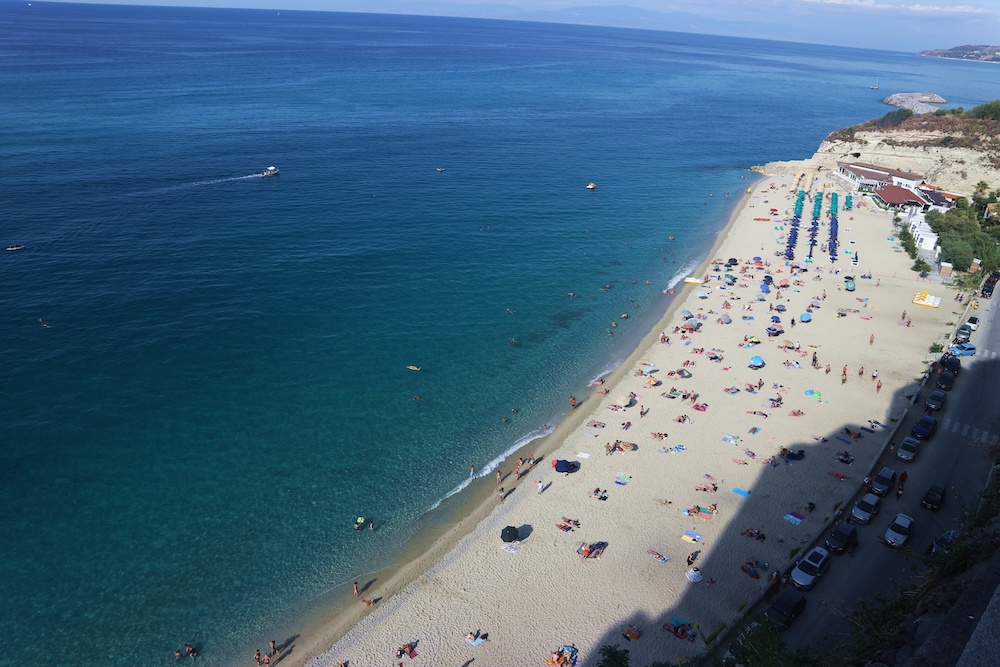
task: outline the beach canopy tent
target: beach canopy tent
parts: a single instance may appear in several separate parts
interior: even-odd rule
[[[759,356],[753,356],[750,360],[749,367],[756,370],[765,366],[764,360]]]
[[[729,324],[732,322],[731,318],[728,314],[724,314],[720,317],[720,321],[724,324]]]
[[[811,322],[812,317],[811,314],[807,313],[803,313],[799,318],[800,322],[806,323]]]
[[[578,471],[580,468],[580,463],[573,461],[573,462],[565,460],[552,460],[552,465],[556,472],[565,473],[572,473]]]
[[[695,295],[700,299],[706,299],[708,295],[704,292],[700,291]]]
[[[736,258],[729,258],[726,264],[728,266],[736,266],[740,263],[739,262]]]
[[[508,543],[517,541],[519,538],[519,531],[517,527],[511,526],[507,526],[501,530],[501,538],[503,542]]]
[[[731,285],[735,284],[737,280],[736,276],[727,273],[724,276],[725,281],[730,285]]]
[[[696,330],[701,327],[701,322],[694,318],[690,318],[683,323],[682,328],[690,330]]]

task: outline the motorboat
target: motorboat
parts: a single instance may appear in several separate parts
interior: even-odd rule
[[[18,251],[22,249],[25,246],[21,245],[9,244],[6,248],[7,251],[12,252]]]
[[[586,185],[586,189],[591,190],[593,190],[597,187],[595,182],[589,182],[587,186]]]
[[[276,176],[279,174],[279,170],[274,166],[269,166],[259,174],[263,177],[267,177]]]

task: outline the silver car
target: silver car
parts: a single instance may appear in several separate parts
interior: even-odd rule
[[[860,524],[869,524],[873,518],[880,510],[881,499],[876,495],[872,493],[868,493],[858,501],[852,511],[851,515],[853,520]]]
[[[919,449],[919,441],[911,437],[905,437],[897,448],[895,457],[904,462],[912,462],[915,458]]]
[[[799,561],[790,574],[791,583],[802,590],[810,590],[826,570],[829,565],[830,553],[822,547],[814,547],[803,559]]]
[[[912,531],[914,522],[913,518],[903,513],[899,513],[888,527],[884,537],[885,541],[889,546],[896,547],[902,547],[906,544]]]

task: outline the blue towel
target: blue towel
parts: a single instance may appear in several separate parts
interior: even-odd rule
[[[870,433],[875,433],[875,431],[869,428],[865,427],[861,427],[861,430]]]
[[[732,493],[735,493],[744,497],[749,497],[751,493],[750,491],[740,488],[734,488]]]
[[[848,439],[841,436],[836,436],[836,439],[847,444],[851,444],[853,442],[852,441]]]

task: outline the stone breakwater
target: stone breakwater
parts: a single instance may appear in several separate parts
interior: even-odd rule
[[[931,93],[921,92],[919,93],[899,93],[891,95],[883,100],[884,103],[901,108],[908,109],[919,115],[934,112],[938,110],[937,105],[945,104],[946,100],[938,95]]]

